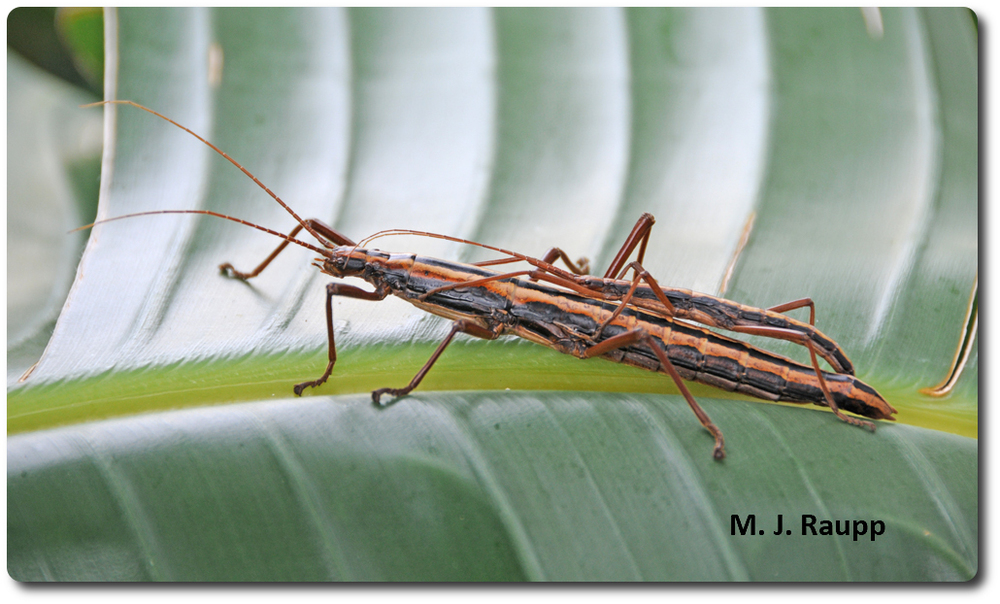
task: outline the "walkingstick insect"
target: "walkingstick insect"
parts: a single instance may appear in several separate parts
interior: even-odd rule
[[[194,132],[155,111],[130,101],[106,101],[89,105],[127,104],[158,116],[199,139],[247,175],[293,217],[297,224],[287,235],[231,216],[205,210],[165,210],[123,215],[95,223],[153,214],[205,214],[244,224],[282,239],[278,247],[251,272],[241,272],[228,262],[219,266],[222,273],[244,281],[259,275],[290,242],[318,253],[313,266],[336,279],[351,277],[364,280],[374,288],[370,291],[336,280],[326,286],[327,367],[319,378],[294,385],[296,396],[329,380],[337,359],[332,302],[335,295],[377,302],[392,294],[425,311],[454,321],[450,332],[408,384],[401,388],[381,388],[372,392],[372,400],[379,405],[384,395],[402,397],[413,391],[459,332],[489,340],[511,334],[579,358],[602,358],[670,375],[703,427],[715,438],[714,459],[725,458],[723,433],[702,410],[683,381],[687,379],[766,400],[827,406],[846,423],[875,431],[874,423],[847,415],[843,411],[874,419],[891,419],[896,411],[872,388],[854,377],[852,365],[838,344],[814,328],[815,305],[807,298],[764,310],[685,290],[661,287],[642,265],[654,218],[644,213],[602,278],[586,275],[586,262],[573,262],[560,248],[553,248],[539,258],[440,234],[398,229],[379,232],[358,243],[316,219],[303,219],[237,161]],[[504,254],[503,258],[468,264],[409,254],[388,253],[366,247],[373,239],[396,234],[422,235],[478,246]],[[807,347],[812,365],[808,366],[711,331],[708,327],[792,341]],[[809,305],[810,323],[799,322],[780,313]],[[488,267],[521,261],[533,268],[503,273]],[[303,229],[316,239],[318,246],[295,238]],[[818,364],[817,355],[828,361],[835,372],[824,372]],[[553,265],[560,259],[570,270]],[[637,260],[628,261],[638,246]],[[632,279],[622,279],[631,270]]]

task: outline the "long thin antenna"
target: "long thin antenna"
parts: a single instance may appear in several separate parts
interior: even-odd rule
[[[239,218],[207,210],[156,210],[122,215],[96,221],[90,224],[79,227],[70,231],[71,233],[87,229],[102,224],[123,219],[144,216],[164,214],[202,214],[221,218],[254,228],[316,252],[326,257],[330,257],[329,249],[325,249],[314,246],[283,233],[272,230]],[[326,243],[324,239],[317,237],[320,241]]]
[[[170,123],[192,135],[222,156],[243,172],[278,203],[308,232],[312,235],[327,248],[334,247],[322,237],[304,221],[279,197],[248,170],[226,153],[190,129],[167,117],[151,109],[130,100],[107,100],[80,106],[86,108],[111,104],[119,104],[130,105],[154,115]]]
[[[456,237],[429,232],[405,229],[389,229],[374,233],[359,242],[356,247],[362,247],[376,239],[389,236],[402,235],[409,235],[422,236],[474,246],[498,252],[528,263],[549,273],[571,279],[577,278],[574,274],[564,270],[540,259],[509,250]]]
[[[365,247],[369,243],[376,239],[389,236],[402,235],[409,235],[422,236],[450,241],[474,246],[502,253],[518,259],[526,261],[535,259],[528,256],[508,250],[456,237],[429,232],[405,229],[387,229],[373,234],[360,241],[357,247]]]

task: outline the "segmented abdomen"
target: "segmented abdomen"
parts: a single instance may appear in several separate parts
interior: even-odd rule
[[[678,288],[661,287],[662,291],[673,306],[677,317],[689,319],[711,326],[726,329],[732,329],[737,326],[748,327],[765,327],[785,329],[798,332],[807,336],[817,348],[817,352],[839,373],[854,374],[853,365],[842,349],[831,339],[811,325],[780,314],[748,306],[713,296]],[[663,315],[663,306],[650,287],[641,285],[634,293],[631,303],[656,314]],[[588,285],[617,300],[625,296],[631,284],[627,281],[594,278]]]
[[[641,326],[662,346],[681,377],[725,390],[743,393],[761,399],[828,406],[814,368],[709,331],[642,313],[626,311],[621,320],[607,327],[602,334],[601,340]],[[873,418],[884,418],[891,416],[891,407],[871,388],[853,376],[823,372],[823,376],[835,401],[843,410]],[[654,371],[666,373],[654,353],[646,345],[638,344],[603,355],[609,359]]]

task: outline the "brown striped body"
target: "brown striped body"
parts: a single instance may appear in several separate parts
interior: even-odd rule
[[[333,249],[330,258],[323,262],[323,271],[335,277],[358,277],[435,315],[454,320],[467,320],[499,335],[512,334],[580,358],[588,348],[618,334],[638,328],[646,330],[662,347],[683,378],[766,400],[827,405],[815,369],[715,332],[629,305],[594,339],[599,325],[611,316],[618,306],[613,302],[585,297],[550,286],[510,277],[424,295],[444,285],[498,275],[487,268],[408,254],[392,254],[346,246]],[[850,374],[823,372],[836,404],[846,411],[876,419],[891,419],[895,411],[876,391]],[[605,358],[653,371],[667,373],[653,352],[640,344],[604,353]]]
[[[687,319],[703,324],[729,330],[737,326],[752,327],[771,327],[796,331],[806,335],[816,346],[816,352],[828,362],[837,373],[854,375],[854,367],[844,351],[830,338],[811,325],[797,320],[780,313],[741,304],[714,296],[685,289],[660,287],[673,306],[675,318]],[[621,300],[630,289],[631,281],[594,277],[577,278],[586,287],[600,293],[606,300]],[[665,316],[662,304],[649,286],[639,285],[628,304],[647,310],[654,314]]]

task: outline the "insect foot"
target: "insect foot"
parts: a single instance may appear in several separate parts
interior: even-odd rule
[[[250,276],[246,274],[236,270],[230,263],[225,263],[220,265],[219,266],[220,272],[227,277],[234,278],[242,280],[245,280]]]
[[[395,397],[403,396],[409,393],[409,389],[404,389],[382,388],[372,392],[372,399],[374,404],[381,407],[389,405],[380,403],[380,399],[383,394],[388,394]]]
[[[876,431],[876,426],[873,422],[862,420],[856,420],[859,423],[853,424],[861,428],[866,429],[873,433],[877,432]]]
[[[294,386],[293,390],[296,396],[301,396],[303,391],[307,388],[311,387],[315,387],[321,385],[326,379],[301,383]]]
[[[724,446],[724,442],[722,439],[721,431],[717,435],[717,442],[713,450],[713,459],[718,461],[719,460],[723,460],[726,456]]]

